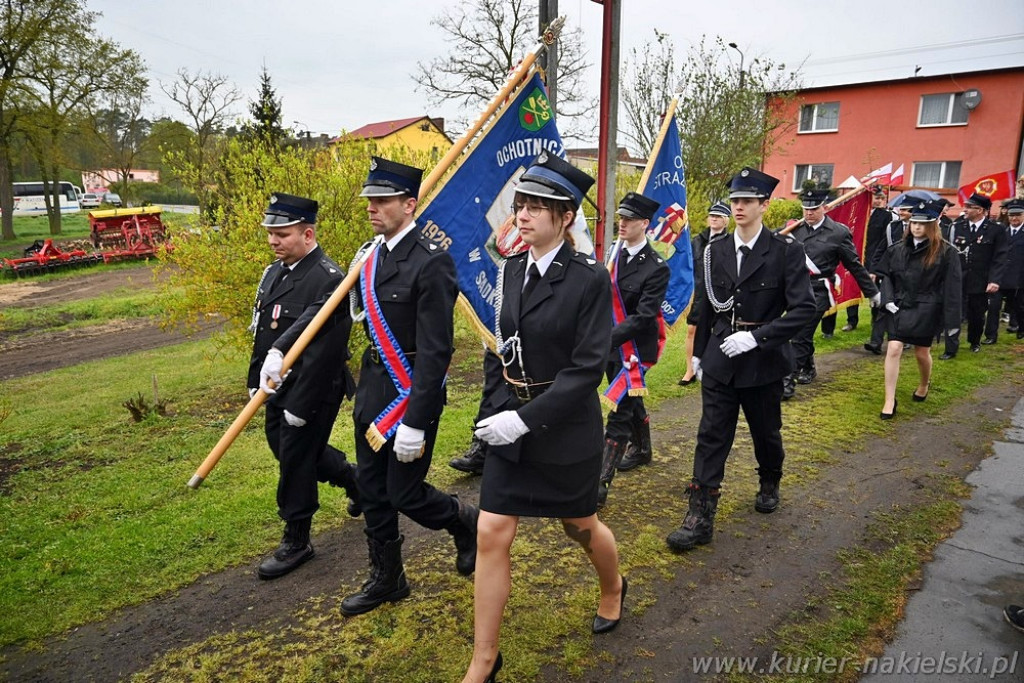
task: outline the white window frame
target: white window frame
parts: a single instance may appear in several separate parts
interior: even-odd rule
[[[912,163],[911,186],[932,187],[935,189],[957,189],[959,185],[962,172],[962,161],[951,160],[947,161],[921,161]],[[922,164],[940,164],[939,186],[923,185],[918,180],[918,166]],[[957,178],[953,183],[947,183],[947,178],[948,164],[956,163],[960,166],[958,171]]]
[[[806,104],[801,106],[798,115],[798,134],[810,134],[821,133],[838,132],[839,128],[840,101],[830,101],[811,104]],[[833,104],[836,106],[836,123],[834,128],[817,128],[818,114],[818,107]],[[810,129],[805,130],[800,127],[802,123],[802,113],[804,109],[809,107],[812,108],[811,127]]]
[[[834,182],[835,163],[818,163],[798,164],[794,165],[794,172],[793,176],[794,180],[793,192],[797,193],[801,192],[803,183],[814,174],[814,169],[827,166],[831,168],[831,178]],[[802,180],[798,180],[799,176],[799,166],[807,167],[807,172],[805,176]]]
[[[964,126],[968,125],[970,115],[970,111],[967,109],[967,120],[960,122],[953,122],[952,117],[955,104],[958,96],[962,99],[965,94],[962,92],[952,92],[948,93],[932,93],[922,94],[919,100],[919,110],[917,120],[917,127],[924,127],[928,128],[933,127]],[[922,117],[924,109],[924,102],[926,97],[939,97],[945,95],[948,99],[945,122],[935,123],[922,123]]]

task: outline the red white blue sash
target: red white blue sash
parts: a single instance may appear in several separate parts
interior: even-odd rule
[[[641,361],[638,347],[634,339],[629,339],[619,347],[619,353],[622,364],[622,368],[612,380],[601,398],[615,410],[625,396],[642,396],[648,393],[645,381],[645,373],[656,363],[657,358],[650,361]],[[613,247],[610,257],[609,272],[611,280],[613,325],[619,325],[624,321],[627,315],[618,284],[618,272],[619,256],[624,244],[619,240]],[[658,354],[659,358],[665,340],[663,316],[659,309],[658,317],[659,333],[659,343]]]
[[[377,265],[377,252],[378,246],[366,259],[360,274],[360,286],[370,334],[381,360],[398,392],[398,396],[374,421],[366,432],[367,441],[375,451],[379,450],[395,433],[405,414],[412,386],[412,369],[407,357],[398,344],[381,311],[374,284]]]

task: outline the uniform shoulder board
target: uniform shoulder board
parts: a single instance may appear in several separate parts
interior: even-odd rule
[[[430,238],[420,233],[418,235],[417,244],[429,253],[432,254],[438,254],[446,251]]]
[[[777,239],[786,243],[792,243],[796,240],[794,239],[791,234],[782,234],[778,232],[771,232],[772,236]]]
[[[319,266],[330,275],[335,275],[341,272],[340,267],[331,259],[324,254],[319,261]]]
[[[573,253],[573,260],[574,260],[583,264],[590,268],[595,268],[598,262],[593,256],[578,251]]]

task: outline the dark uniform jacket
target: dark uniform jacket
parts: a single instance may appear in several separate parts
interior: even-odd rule
[[[967,294],[983,294],[988,284],[993,282],[997,283],[1001,280],[1008,249],[1006,227],[986,217],[976,232],[972,233],[969,222],[955,222],[952,227],[956,239],[965,245],[964,286]],[[952,243],[957,247],[957,242]]]
[[[738,388],[762,386],[781,379],[792,372],[793,358],[789,340],[814,317],[816,308],[801,243],[791,237],[775,234],[763,227],[749,254],[745,257],[741,276],[737,276],[735,242],[733,238],[712,240],[703,257],[711,259],[710,273],[712,290],[720,304],[734,296],[733,310],[716,313],[707,294],[702,298],[693,355],[700,358],[703,371],[723,383],[731,383]],[[757,348],[733,358],[727,357],[720,349],[723,340],[734,332],[731,322],[734,316],[737,323],[743,322],[751,326],[738,327],[736,331],[751,331],[758,344]]]
[[[620,257],[617,281],[627,318],[612,328],[610,362],[620,364],[619,346],[632,338],[637,345],[641,362],[652,363],[657,361],[659,335],[658,318],[668,285],[670,274],[669,267],[647,242],[640,251],[627,263],[625,257]],[[620,254],[628,253],[623,245]]]
[[[924,268],[923,260],[928,246],[927,240],[916,247],[909,233],[907,238],[888,249],[882,257],[878,271],[882,277],[882,304],[895,303],[899,308],[893,319],[892,330],[898,339],[931,339],[939,329],[954,329],[959,327],[961,320],[962,287],[960,262],[955,249],[944,240],[939,256],[929,268]]]
[[[877,268],[885,252],[892,246],[902,241],[908,230],[908,224],[897,218],[889,223],[881,238],[875,246],[873,251],[870,255],[868,269],[871,272],[877,272]]]
[[[1007,257],[999,284],[1001,289],[1011,290],[1024,288],[1024,225],[1013,234],[1013,228],[1007,228]]]
[[[382,312],[398,344],[407,355],[413,368],[412,387],[403,423],[413,428],[424,429],[439,418],[446,400],[444,381],[453,351],[453,313],[457,290],[454,262],[450,256],[414,229],[405,236],[377,269],[376,290]],[[355,422],[372,423],[399,394],[384,365],[375,361],[369,346],[363,355],[353,414]],[[318,306],[310,309],[275,346],[285,348],[291,345],[318,310]],[[332,318],[348,319],[348,310],[340,310]]]
[[[821,276],[812,276],[812,283],[820,277],[832,281],[837,267],[841,262],[854,277],[864,295],[870,298],[878,292],[876,285],[872,282],[867,270],[863,265],[853,244],[852,233],[848,227],[831,219],[826,215],[821,225],[813,230],[802,220],[789,234],[802,243],[805,253],[821,272]]]
[[[527,402],[521,402],[506,382],[493,402],[502,410],[516,410],[530,431],[514,444],[489,448],[488,452],[511,460],[566,464],[578,462],[601,453],[603,441],[603,414],[597,390],[603,378],[611,342],[612,315],[610,278],[603,264],[584,254],[576,252],[565,242],[520,312],[520,303],[527,262],[527,253],[510,258],[504,268],[503,297],[499,319],[502,337],[508,339],[518,332],[522,342],[523,361],[531,383],[540,384],[542,392]],[[511,378],[520,379],[523,375],[518,363],[514,361],[507,371]]]
[[[894,219],[893,212],[886,208],[872,208],[867,225],[863,257],[863,263],[869,272],[873,272],[876,262],[874,258],[876,249],[880,242],[885,242],[886,230]]]
[[[301,259],[281,284],[272,287],[285,267],[279,260],[269,266],[261,279],[253,310],[258,316],[247,382],[248,388],[258,387],[261,367],[268,351],[299,317],[316,302],[330,295],[344,277],[344,271],[318,247]],[[323,401],[340,401],[342,395],[351,395],[352,379],[346,364],[348,357],[347,343],[351,321],[329,327],[312,343],[297,360],[283,384],[268,401],[297,416],[308,420]],[[276,320],[273,313],[279,305]]]
[[[706,228],[691,239],[691,245],[694,268],[694,291],[690,311],[686,319],[687,323],[691,325],[697,325],[701,297],[705,296],[703,255],[706,248],[712,238],[710,228]],[[718,240],[731,235],[727,230],[717,235],[712,239]]]

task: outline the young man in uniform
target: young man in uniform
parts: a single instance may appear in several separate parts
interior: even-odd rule
[[[784,453],[781,435],[781,405],[784,377],[793,371],[793,355],[790,338],[817,317],[802,245],[791,237],[771,233],[761,222],[778,180],[753,168],[745,168],[730,181],[730,204],[737,228],[732,237],[711,241],[703,256],[709,261],[692,361],[702,386],[702,412],[697,438],[688,510],[681,527],[668,535],[667,543],[675,552],[710,543],[727,458],[733,444],[739,411],[742,406],[752,437],[760,482],[754,509],[767,514],[778,508]]]
[[[346,364],[350,323],[336,326],[318,339],[296,363],[282,385],[272,388],[261,382],[260,367],[275,341],[313,303],[333,292],[345,274],[318,246],[316,238],[317,201],[278,192],[272,196],[262,224],[267,230],[268,242],[278,260],[266,268],[260,282],[253,311],[254,344],[247,378],[251,396],[259,385],[271,394],[266,403],[265,431],[268,444],[279,464],[277,499],[279,514],[286,524],[282,540],[276,551],[258,566],[258,577],[267,580],[284,576],[314,556],[310,539],[311,520],[318,507],[318,480],[344,488],[351,501],[348,512],[356,517],[360,512],[354,465],[347,462],[345,454],[327,444],[343,397],[350,397],[353,384]]]
[[[455,266],[450,255],[420,233],[414,220],[422,170],[374,156],[361,196],[367,197],[370,222],[378,238],[363,266],[358,286],[370,344],[363,355],[353,414],[359,479],[372,574],[359,591],[343,599],[340,611],[348,617],[371,611],[383,603],[404,599],[410,592],[402,561],[399,512],[426,528],[449,531],[457,549],[456,568],[463,576],[475,570],[477,508],[437,489],[426,482],[442,410],[446,400],[445,378],[453,351],[453,314],[457,293]],[[314,310],[299,320],[277,344],[283,349],[294,341],[315,314]]]
[[[834,278],[837,267],[841,262],[855,278],[863,294],[870,300],[872,307],[876,307],[880,300],[879,291],[862,264],[854,246],[850,229],[825,215],[824,205],[828,197],[828,190],[806,190],[800,195],[804,217],[789,234],[803,244],[817,308],[816,316],[792,338],[795,356],[796,368],[795,382],[792,375],[785,380],[784,399],[792,397],[795,391],[795,384],[810,384],[817,375],[814,360],[814,333],[823,314],[834,304]]]
[[[960,226],[967,234],[966,267],[963,272],[964,286],[966,295],[967,339],[973,353],[979,352],[982,344],[996,344],[999,322],[999,312],[990,310],[989,300],[991,296],[999,296],[999,285],[1005,265],[1008,247],[1006,226],[993,220],[989,216],[991,201],[987,196],[974,192],[965,202],[966,225]]]
[[[646,240],[646,230],[660,207],[659,201],[631,191],[622,199],[617,210],[619,243],[610,250],[607,267],[612,280],[613,320],[611,352],[606,373],[610,384],[603,398],[615,407],[609,414],[606,427],[602,469],[598,488],[598,508],[605,506],[611,483],[617,469],[621,467],[631,434],[636,433],[636,454],[626,470],[651,461],[651,443],[649,417],[644,406],[642,392],[646,392],[644,374],[659,358],[664,337],[664,325],[661,310],[670,277],[669,268]]]

